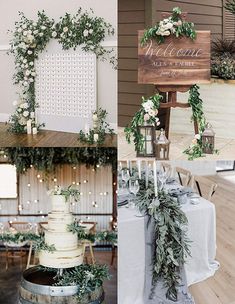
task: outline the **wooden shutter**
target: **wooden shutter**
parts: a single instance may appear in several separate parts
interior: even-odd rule
[[[235,15],[225,9],[223,11],[223,37],[230,40],[235,40]]]

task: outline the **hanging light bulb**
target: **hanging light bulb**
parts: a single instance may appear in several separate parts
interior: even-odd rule
[[[38,180],[41,176],[39,173],[37,176]]]
[[[73,166],[73,170],[76,170],[77,169],[76,166]]]
[[[89,180],[87,180],[82,181],[84,182],[85,185],[88,181]]]
[[[29,199],[26,203],[29,205],[31,202]]]
[[[42,183],[43,181],[43,179],[40,179],[39,182]]]
[[[90,195],[93,193],[90,191],[87,193]]]
[[[77,182],[76,185],[79,186],[80,184],[80,182]]]
[[[29,183],[26,185],[29,187],[31,187],[31,184]]]
[[[55,176],[53,180],[55,182],[57,182],[57,178]]]
[[[77,183],[74,181],[71,183],[74,185]]]
[[[38,203],[39,201],[40,200],[36,199],[35,198],[34,203]]]

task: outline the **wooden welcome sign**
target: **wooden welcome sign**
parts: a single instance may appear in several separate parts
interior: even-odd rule
[[[197,31],[197,36],[195,40],[185,37],[177,38],[174,36],[167,37],[163,43],[159,44],[155,41],[151,40],[142,48],[140,44],[141,38],[143,37],[144,31],[139,31],[138,56],[139,65],[138,66],[138,83],[146,84],[165,85],[190,85],[198,83],[206,83],[210,82],[211,71],[210,66],[210,57],[211,45],[210,31]]]

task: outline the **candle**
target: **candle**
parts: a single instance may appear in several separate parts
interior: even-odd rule
[[[96,132],[94,135],[94,142],[97,142],[99,138],[99,136]]]
[[[129,166],[130,174],[132,174],[132,161],[129,161]]]
[[[98,124],[99,118],[98,120],[98,116],[95,112],[95,114],[93,114],[93,128],[96,129],[98,128]]]
[[[157,167],[156,160],[154,160],[153,167],[154,180],[154,184],[155,196],[156,197],[158,196],[157,181]]]
[[[141,179],[141,162],[139,159],[137,162],[138,169],[139,179]]]
[[[149,168],[148,163],[149,162],[145,161],[145,177],[146,189],[148,186],[148,182]]]
[[[36,135],[38,131],[37,128],[38,127],[33,127],[32,130],[33,135]]]
[[[27,134],[31,134],[32,132],[32,121],[29,119],[27,122]]]

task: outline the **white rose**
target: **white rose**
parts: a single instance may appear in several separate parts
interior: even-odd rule
[[[44,30],[47,28],[45,26],[41,26],[41,29]]]
[[[54,39],[57,35],[57,32],[55,31],[53,33],[52,31],[52,36]]]
[[[30,55],[33,53],[30,49],[28,52],[29,56]]]
[[[39,36],[42,37],[43,37],[43,33],[39,33]]]
[[[23,29],[26,29],[27,27],[24,23],[22,26]]]
[[[37,35],[38,34],[38,30],[34,30],[33,34]]]
[[[93,33],[93,29],[90,29],[89,32],[91,35]]]
[[[35,112],[31,112],[30,115],[31,118],[35,118]]]
[[[32,73],[28,70],[25,71],[27,72],[25,72],[27,76],[28,76]]]
[[[64,27],[63,30],[64,33],[68,32],[68,27]]]
[[[35,23],[34,21],[33,26],[36,27],[37,25],[36,21]]]
[[[29,80],[31,83],[35,81],[33,80],[35,79],[31,78]]]
[[[36,75],[36,73],[35,72],[31,72],[31,74],[34,78]]]
[[[28,34],[32,34],[32,31],[30,30],[28,30]]]
[[[153,117],[155,116],[155,111],[151,109],[148,111],[148,114]]]
[[[170,31],[166,31],[161,35],[164,36],[169,36],[171,34]]]
[[[83,32],[83,36],[86,37],[88,36],[89,32],[86,28]]]
[[[24,117],[28,117],[29,116],[29,112],[28,111],[24,111],[23,114]]]
[[[30,106],[29,105],[26,101],[26,103],[21,104],[21,108],[26,109]]]
[[[21,68],[24,68],[26,66],[23,64],[22,63]]]
[[[25,68],[28,68],[28,64],[25,64]]]
[[[18,28],[17,32],[18,30],[18,33],[20,33],[22,32],[22,28]]]
[[[34,64],[34,62],[32,61],[28,64],[31,66],[35,65]]]
[[[25,58],[22,56],[19,58],[22,60]]]
[[[19,122],[19,124],[23,126],[26,125],[27,121],[26,118],[22,117],[21,117],[18,122]]]
[[[26,87],[28,86],[28,82],[26,81],[22,84]]]
[[[63,38],[64,36],[63,32],[62,34],[61,32],[60,37]]]
[[[24,58],[23,63],[27,63],[27,60],[25,59]]]
[[[166,26],[169,30],[170,29],[173,27],[173,24],[171,23],[167,23]]]
[[[18,113],[21,113],[22,111],[21,107],[20,109],[19,107],[17,110]]]
[[[23,33],[24,36],[27,36],[28,34],[27,30],[26,32],[25,30]]]

